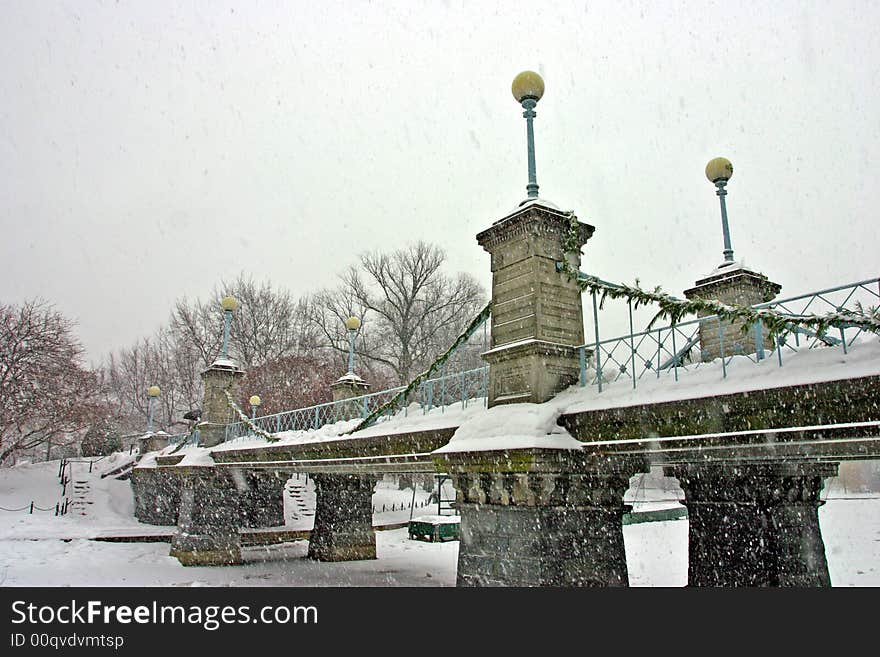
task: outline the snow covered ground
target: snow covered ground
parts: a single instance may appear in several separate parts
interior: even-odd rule
[[[455,585],[458,542],[428,543],[408,539],[406,528],[377,532],[377,560],[328,564],[306,560],[307,542],[301,541],[266,547],[243,548],[244,565],[229,567],[184,567],[168,555],[169,543],[111,543],[88,540],[95,536],[168,533],[174,529],[139,524],[133,517],[129,482],[100,477],[100,473],[116,461],[96,465],[91,476],[87,464],[74,464],[73,479],[90,483],[84,513],[72,513],[59,518],[52,513],[0,512],[0,586],[451,586]],[[880,586],[880,501],[876,493],[860,495],[846,492],[829,484],[829,502],[819,510],[832,581],[835,586]],[[632,586],[684,586],[687,574],[687,520],[632,524],[624,527],[630,582]],[[57,461],[0,470],[0,508],[18,508],[33,498],[42,507],[53,506],[60,492]],[[373,518],[376,525],[408,520],[412,489],[399,490],[389,482],[382,482],[374,496],[374,504],[397,507],[396,511],[377,512]],[[626,497],[638,510],[676,506],[680,490],[633,486]],[[312,523],[309,516],[293,517],[287,504],[288,528],[306,528]],[[414,516],[433,513],[436,506],[415,508]],[[424,503],[429,493],[418,488],[415,500]],[[310,503],[306,484],[306,507]]]

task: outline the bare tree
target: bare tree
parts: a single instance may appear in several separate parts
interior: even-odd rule
[[[261,405],[258,412],[262,416],[288,410],[307,407],[331,401],[332,397],[330,386],[338,375],[328,361],[320,357],[304,356],[284,356],[250,369],[246,373],[241,384],[241,408],[248,408],[247,401],[252,394],[260,395]]]
[[[356,339],[356,352],[363,362],[377,364],[390,370],[399,384],[405,383],[447,349],[453,340],[485,304],[486,293],[482,287],[468,274],[446,275],[442,270],[446,255],[440,247],[422,241],[390,253],[366,253],[360,256],[360,266],[353,266],[341,275],[341,284],[336,290],[324,290],[313,298],[312,317],[324,340],[324,344],[343,355],[349,349],[343,320],[352,315],[364,319]]]
[[[292,355],[306,355],[317,344],[313,325],[309,322],[305,301],[295,301],[287,291],[277,290],[268,282],[258,284],[242,274],[232,282],[220,282],[207,301],[181,299],[176,303],[170,325],[177,342],[188,344],[204,366],[208,366],[221,353],[223,314],[219,304],[221,298],[228,295],[236,297],[240,304],[239,309],[233,314],[229,350],[245,369]]]
[[[82,362],[82,348],[73,334],[73,323],[44,301],[32,300],[17,306],[0,304],[0,463],[5,463],[16,455],[42,445],[59,445],[76,441],[83,430],[109,411],[103,399],[99,374],[85,368]]]
[[[146,427],[149,410],[149,401],[146,391],[152,385],[159,385],[162,394],[154,401],[154,428],[174,432],[182,422],[182,414],[198,406],[201,400],[200,360],[190,344],[177,342],[170,330],[161,327],[154,337],[142,339],[131,347],[123,349],[110,357],[108,368],[108,382],[114,399],[118,404],[121,423],[127,430],[138,431]]]
[[[284,371],[283,364],[294,366],[303,358],[315,356],[315,328],[309,320],[304,301],[295,301],[288,292],[274,289],[270,283],[255,284],[251,278],[241,275],[232,282],[222,282],[215,287],[207,301],[182,299],[176,303],[168,326],[159,329],[156,334],[110,356],[108,370],[110,386],[124,421],[120,422],[127,430],[138,431],[145,427],[148,414],[147,386],[159,385],[162,391],[154,406],[154,426],[171,432],[180,431],[184,413],[200,406],[203,393],[200,373],[220,355],[224,318],[219,299],[228,295],[236,296],[241,306],[233,315],[229,351],[247,371],[273,365],[262,372],[259,387],[264,387],[270,404],[277,398],[293,398],[291,386],[272,385],[266,378],[269,372],[275,372],[280,380],[288,381],[293,374]],[[314,379],[315,373],[296,370],[308,380]]]

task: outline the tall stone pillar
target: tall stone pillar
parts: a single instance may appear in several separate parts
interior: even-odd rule
[[[199,445],[203,447],[210,447],[215,446],[223,442],[225,438],[226,425],[236,420],[234,412],[229,406],[226,394],[226,390],[236,398],[240,378],[244,375],[244,371],[238,368],[231,359],[216,359],[211,366],[202,372],[202,376],[204,387],[204,396],[201,423],[199,427]]]
[[[834,463],[779,464],[724,466],[678,466],[665,468],[665,474],[678,478],[685,493],[689,522],[689,557],[688,586],[786,586],[803,587],[830,586],[830,578],[818,518],[818,508],[824,503],[819,499],[825,477],[836,476],[838,464]]]
[[[232,565],[241,563],[239,493],[242,482],[235,479],[243,476],[241,472],[207,466],[189,466],[179,468],[182,479],[178,529],[172,540],[170,555],[177,558],[183,566]]]
[[[749,306],[770,301],[780,292],[782,286],[769,280],[767,276],[747,269],[737,263],[731,262],[718,267],[712,274],[697,281],[694,287],[684,292],[686,298],[718,301],[730,305]],[[742,330],[744,322],[731,322],[714,319],[702,322],[699,329],[702,361],[707,362],[721,356],[723,338],[723,351],[725,358],[737,354],[747,354],[756,353],[758,343],[755,332],[750,326],[745,334]],[[770,350],[774,348],[766,331],[762,331],[762,349]],[[703,317],[713,313],[701,312],[698,316]]]
[[[572,227],[568,216],[545,201],[536,200],[529,202],[477,235],[477,242],[491,255],[492,291],[491,349],[482,355],[489,364],[489,405],[522,402],[542,403],[578,380],[579,360],[576,347],[584,344],[582,300],[579,286],[567,274],[557,271],[556,263],[564,259],[564,245]],[[578,222],[574,228],[572,247],[578,251],[569,261],[576,272],[580,264],[580,249],[593,234],[595,227]]]
[[[339,561],[376,559],[376,543],[372,520],[372,496],[376,481],[375,476],[363,475],[316,474],[312,476],[315,485],[316,503],[314,526],[310,537],[308,553],[309,558],[324,561]],[[337,419],[352,419],[362,416],[361,406],[354,398],[367,394],[369,385],[354,373],[349,373],[331,385],[334,401],[339,403],[352,398],[351,404],[342,404],[337,414]]]

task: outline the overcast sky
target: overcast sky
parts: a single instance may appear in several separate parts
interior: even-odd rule
[[[245,272],[302,295],[335,283],[337,274],[364,250],[390,250],[423,238],[447,250],[451,270],[469,271],[489,288],[489,259],[473,238],[526,196],[525,124],[509,88],[515,74],[527,68],[541,72],[547,87],[536,118],[537,172],[541,195],[596,227],[581,268],[610,280],[657,285],[676,295],[721,261],[722,241],[717,198],[703,171],[707,160],[723,154],[735,165],[727,199],[735,257],[780,283],[786,296],[878,275],[876,178],[871,167],[880,149],[880,2],[497,2],[219,2],[2,0],[0,30],[0,303],[43,296],[76,321],[91,361],[156,330],[178,296],[206,297],[218,280]]]

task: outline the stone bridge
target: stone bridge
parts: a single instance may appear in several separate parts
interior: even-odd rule
[[[880,458],[880,367],[866,375],[762,389],[559,414],[554,432],[507,443],[486,423],[484,441],[457,442],[455,425],[420,432],[399,427],[382,433],[382,424],[346,437],[310,443],[219,446],[231,415],[224,394],[235,390],[241,373],[225,359],[206,370],[200,447],[210,448],[190,458],[184,451],[145,460],[132,474],[138,517],[144,521],[179,526],[170,552],[184,564],[229,564],[241,561],[240,527],[283,525],[282,487],[291,473],[313,473],[318,501],[308,556],[327,561],[376,558],[370,501],[376,476],[385,473],[447,473],[453,478],[461,520],[458,585],[579,586],[620,586],[629,584],[621,525],[630,478],[657,465],[682,485],[689,518],[689,586],[828,586],[830,582],[817,511],[825,478],[835,476],[840,460]],[[601,354],[585,347],[582,289],[571,271],[580,268],[581,251],[596,229],[537,196],[537,182],[531,179],[528,200],[477,235],[477,243],[490,254],[492,277],[491,347],[482,355],[489,366],[486,414],[542,405],[577,383],[587,362],[598,366]],[[688,300],[720,302],[746,308],[772,300],[781,286],[733,261],[728,243],[723,264],[684,293]],[[692,341],[706,362],[732,353],[759,354],[777,347],[763,331],[739,331],[740,322],[709,318]],[[362,395],[363,386],[342,378],[332,389],[337,401]],[[531,120],[537,98],[526,95],[522,99]],[[568,443],[553,442],[566,431]]]

